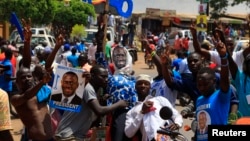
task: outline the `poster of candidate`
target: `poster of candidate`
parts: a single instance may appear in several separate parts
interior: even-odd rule
[[[197,31],[207,31],[207,16],[205,15],[199,15],[198,17],[197,15],[197,20],[195,21],[197,21],[196,25]]]
[[[60,65],[59,64],[56,68],[53,84],[53,86],[51,92],[52,92],[49,103],[50,107],[59,109],[72,111],[75,112],[80,112],[82,107],[81,108],[81,104],[83,96],[83,92],[85,84],[85,80],[82,76],[83,70],[64,66]]]

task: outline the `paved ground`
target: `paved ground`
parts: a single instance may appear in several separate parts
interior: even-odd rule
[[[141,74],[141,73],[145,74],[149,74],[150,76],[154,77],[158,74],[157,73],[156,69],[149,69],[149,68],[144,62],[144,53],[140,52],[138,54],[138,61],[136,61],[133,67],[133,68],[135,71],[135,75]],[[14,138],[14,141],[20,141],[21,134],[20,133],[21,130],[23,126],[21,121],[19,120],[21,119],[12,119],[12,123],[13,127],[12,134]],[[192,131],[184,131],[183,128],[179,131],[182,133],[190,140],[190,139],[193,135]],[[190,125],[192,120],[188,119],[184,119],[184,125]],[[183,109],[183,107],[179,106],[177,100],[176,107],[178,110],[179,111]]]

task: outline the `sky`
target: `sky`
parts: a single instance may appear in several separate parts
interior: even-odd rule
[[[133,0],[133,13],[145,13],[147,7],[148,8],[158,8],[164,10],[176,10],[176,13],[179,14],[185,13],[186,14],[190,13],[191,14],[198,14],[198,6],[200,2],[195,0]],[[227,13],[230,14],[246,14],[250,13],[250,8],[247,7],[246,4],[242,4],[232,7],[228,7]]]

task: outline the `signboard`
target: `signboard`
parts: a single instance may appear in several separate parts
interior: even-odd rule
[[[196,25],[197,31],[207,31],[207,16],[205,15],[199,15],[198,17],[197,15],[197,19],[196,22],[197,20]]]
[[[160,9],[152,8],[146,8],[146,15],[155,16],[160,16]]]
[[[197,0],[195,1],[200,1],[198,2],[202,1],[202,3],[207,3],[211,1],[209,0]]]
[[[176,10],[160,10],[160,17],[172,17],[176,16]]]
[[[201,14],[205,14],[207,10],[207,3],[202,3],[204,4],[199,4],[198,9],[198,13]]]
[[[170,24],[170,19],[168,18],[163,18],[162,22],[162,26],[169,26]]]

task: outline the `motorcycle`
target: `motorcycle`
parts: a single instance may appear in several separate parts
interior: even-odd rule
[[[154,63],[152,59],[152,56],[150,54],[146,54],[145,57],[145,63],[148,65],[149,69],[154,69]]]

